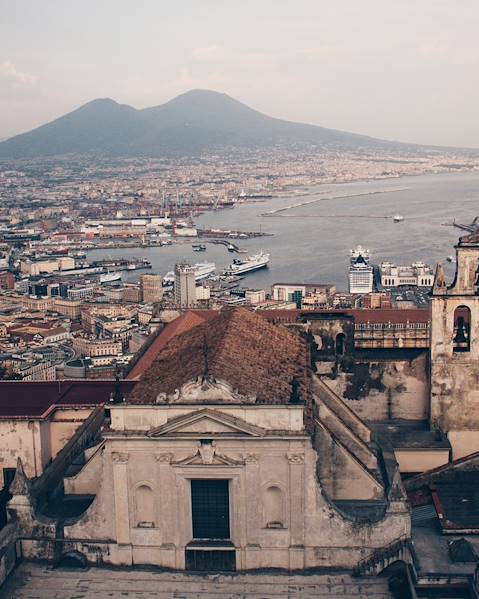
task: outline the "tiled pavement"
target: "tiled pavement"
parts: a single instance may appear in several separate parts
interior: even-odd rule
[[[0,599],[174,599],[305,599],[309,598],[326,599],[390,599],[386,579],[378,578],[357,579],[345,574],[288,575],[284,574],[191,575],[185,573],[161,572],[133,569],[90,568],[86,570],[53,569],[44,565],[23,562],[0,589]]]

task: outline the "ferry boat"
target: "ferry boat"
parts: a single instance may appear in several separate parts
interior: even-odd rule
[[[213,273],[216,269],[216,264],[212,262],[208,262],[204,261],[206,262],[194,264],[193,266],[195,269],[195,280],[199,281],[207,277]]]
[[[234,275],[247,273],[261,268],[267,267],[270,259],[270,255],[261,251],[260,253],[246,258],[243,260],[237,259],[233,260],[233,261],[225,271],[225,275]]]
[[[119,280],[121,280],[122,274],[121,272],[108,272],[106,273],[101,275],[100,278],[100,282],[101,284],[108,283]]]
[[[393,219],[394,222],[402,222],[404,219],[405,218],[401,215],[398,214],[394,216]]]

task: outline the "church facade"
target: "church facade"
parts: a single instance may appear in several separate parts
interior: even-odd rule
[[[125,400],[109,406],[100,441],[84,452],[82,466],[72,474],[66,471],[60,486],[57,511],[40,502],[20,465],[12,489],[10,508],[19,523],[21,552],[25,558],[59,561],[66,556],[75,556],[93,564],[158,566],[171,569],[231,571],[276,568],[301,571],[313,568],[360,568],[365,562],[374,567],[374,556],[387,547],[390,558],[399,558],[411,533],[409,511],[395,461],[373,443],[370,430],[312,371],[308,343],[297,333],[270,323],[245,309],[224,310],[215,317],[174,338],[164,347]],[[76,514],[63,507],[80,498],[90,498]]]

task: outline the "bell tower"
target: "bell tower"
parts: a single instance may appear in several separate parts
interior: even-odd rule
[[[479,450],[479,232],[461,238],[456,246],[456,274],[452,284],[447,287],[442,266],[438,264],[433,289],[431,315],[431,388],[430,413],[431,425],[440,429],[447,434],[453,449],[454,459]]]

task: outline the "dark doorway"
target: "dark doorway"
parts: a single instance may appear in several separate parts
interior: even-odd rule
[[[11,493],[9,492],[9,488],[15,476],[16,468],[3,468],[3,488],[0,488],[0,529],[7,523],[7,511],[6,507],[8,502],[12,497]]]
[[[339,333],[336,337],[336,346],[335,350],[337,355],[344,355],[345,351],[345,349],[346,335],[343,333]]]
[[[193,539],[230,539],[229,509],[229,481],[224,479],[217,480],[201,479],[199,480],[191,480],[192,516],[193,534]]]
[[[230,550],[196,550],[188,548],[186,551],[186,569],[190,571],[219,571],[230,572],[236,570],[235,555],[234,549]]]

